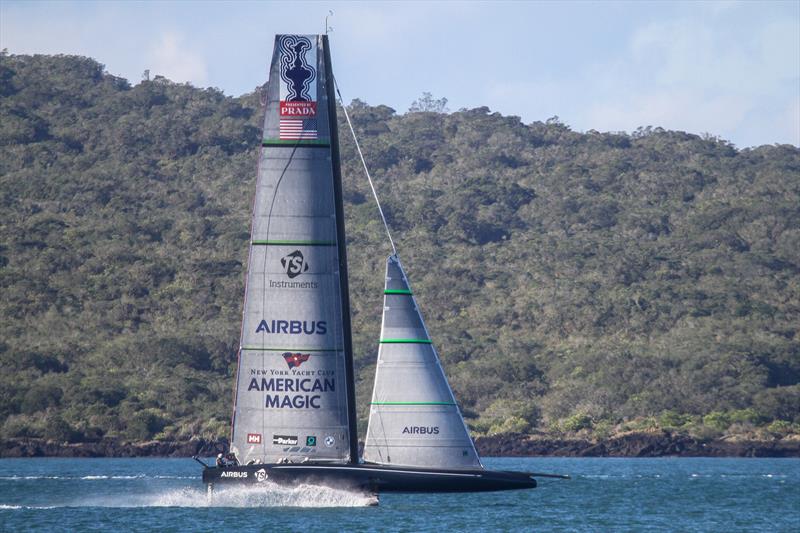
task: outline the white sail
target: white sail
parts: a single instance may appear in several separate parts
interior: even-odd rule
[[[463,420],[413,296],[405,274],[396,256],[390,256],[387,262],[382,331],[367,434],[363,455],[365,461],[376,463],[418,467],[464,469],[482,468],[478,456]]]
[[[231,448],[242,463],[269,463],[284,460],[353,460],[355,421],[348,416],[353,410],[348,375],[350,337],[340,193],[337,188],[338,167],[334,107],[329,107],[331,95],[325,36],[278,35],[271,65],[264,127],[252,221],[251,239],[238,368]]]

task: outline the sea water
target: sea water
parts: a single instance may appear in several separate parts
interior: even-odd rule
[[[270,484],[233,488],[218,487],[210,500],[200,478],[201,466],[190,459],[0,459],[0,530],[95,531],[300,531],[306,533],[325,531],[652,531],[773,531],[800,532],[800,459],[633,458],[484,458],[487,468],[571,474],[572,480],[540,479],[538,488],[530,490],[466,494],[381,494],[378,506],[373,495],[308,485],[290,488]]]

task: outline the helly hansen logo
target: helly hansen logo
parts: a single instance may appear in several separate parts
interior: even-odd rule
[[[248,434],[247,435],[247,443],[250,444],[261,444],[262,440],[262,438],[261,434],[258,434],[250,433]]]

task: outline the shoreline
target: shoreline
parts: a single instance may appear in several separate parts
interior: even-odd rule
[[[675,434],[663,431],[655,432],[633,432],[597,440],[581,438],[558,438],[527,435],[506,435],[478,437],[475,441],[476,447],[482,456],[527,457],[740,457],[800,457],[800,439],[757,440],[740,439],[720,439],[702,440],[683,434]]]
[[[746,440],[719,439],[703,441],[689,436],[664,432],[634,432],[601,440],[593,440],[581,438],[560,438],[513,434],[493,436],[480,436],[475,439],[475,445],[480,455],[484,457],[738,457],[800,457],[800,439]],[[67,443],[32,438],[28,439],[11,439],[0,442],[0,458],[65,457],[118,457],[122,458],[145,457],[173,457],[212,456],[228,447],[228,439],[208,440],[203,438],[180,441],[164,441],[130,442],[119,439],[105,439],[95,442]]]

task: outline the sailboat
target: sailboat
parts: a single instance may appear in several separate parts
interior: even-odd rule
[[[387,258],[382,325],[377,368],[363,455],[359,458],[344,219],[334,86],[327,35],[277,35],[266,94],[264,128],[253,211],[231,439],[236,464],[208,467],[202,473],[206,484],[275,482],[284,484],[305,483],[352,487],[376,492],[397,491],[450,492],[533,488],[538,484],[531,473],[487,470],[483,467],[446,377],[397,253]]]

